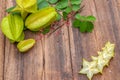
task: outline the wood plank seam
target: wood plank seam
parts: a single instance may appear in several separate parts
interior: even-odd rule
[[[71,27],[73,27],[69,25],[69,26],[68,28],[67,26],[68,32],[69,44],[69,48],[70,54],[71,64],[72,76],[73,80],[74,80],[73,73],[73,69],[72,56],[71,50],[70,39],[70,34],[69,27]],[[70,18],[69,23],[72,21]]]

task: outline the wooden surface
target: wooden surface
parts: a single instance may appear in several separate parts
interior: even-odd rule
[[[111,42],[116,44],[115,53],[115,57],[111,60],[110,65],[109,67],[104,68],[103,75],[99,74],[93,77],[93,80],[120,80],[120,0],[83,0],[83,5],[86,5],[85,6],[82,12],[82,15],[92,15],[96,16],[97,19],[95,23],[95,28],[93,32],[91,33],[84,34],[79,32],[78,29],[72,28],[72,26],[66,27],[66,25],[65,25],[61,28],[59,32],[60,32],[59,35],[56,35],[57,31],[48,38],[43,36],[42,40],[37,40],[37,42],[35,46],[30,51],[25,54],[23,54],[19,53],[16,47],[16,45],[10,43],[8,39],[4,37],[0,30],[0,80],[88,80],[86,76],[84,75],[78,74],[79,71],[82,67],[82,58],[84,58],[88,60],[92,60],[90,58],[91,55],[97,56],[97,51],[101,50],[101,49],[107,41],[111,41]],[[0,21],[6,15],[5,10],[13,5],[15,5],[15,0],[0,0]],[[35,38],[39,38],[39,34],[34,34],[28,31],[26,33],[26,38],[31,38],[31,37]]]

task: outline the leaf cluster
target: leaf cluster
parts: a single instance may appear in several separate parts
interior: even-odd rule
[[[94,30],[94,26],[93,22],[97,19],[93,16],[81,16],[80,14],[76,14],[75,16],[75,20],[73,22],[73,27],[77,28],[81,31],[79,32],[92,32],[93,28]]]

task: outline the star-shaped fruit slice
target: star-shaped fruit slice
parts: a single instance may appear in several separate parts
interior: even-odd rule
[[[102,56],[103,55],[99,55],[101,56],[95,57],[92,56],[93,61],[96,61],[97,63],[97,68],[98,68],[100,73],[102,73],[104,66],[108,65],[109,60],[104,60]]]
[[[79,73],[83,74],[87,74],[87,76],[89,79],[90,80],[92,79],[93,75],[99,73],[99,71],[97,67],[97,62],[95,61],[89,62],[84,59],[83,60],[83,67]]]

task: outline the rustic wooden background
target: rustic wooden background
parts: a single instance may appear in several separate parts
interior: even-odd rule
[[[82,67],[82,58],[84,58],[88,60],[92,60],[90,58],[91,55],[97,55],[97,51],[101,49],[107,41],[111,41],[111,42],[116,44],[115,53],[115,57],[111,60],[110,65],[109,67],[104,68],[103,75],[99,74],[93,77],[93,80],[120,80],[120,0],[83,0],[84,2],[83,3],[85,6],[82,12],[83,15],[92,15],[96,16],[97,20],[95,23],[95,28],[93,32],[91,33],[84,34],[79,32],[78,29],[72,28],[72,26],[66,27],[65,28],[66,25],[60,29],[60,31],[59,35],[53,34],[48,38],[46,37],[42,38],[42,40],[38,40],[35,46],[30,51],[25,54],[23,54],[19,53],[15,45],[10,43],[6,37],[0,32],[0,80],[88,80],[86,76],[84,75],[78,74],[79,71]],[[5,10],[13,5],[15,5],[15,0],[0,0],[0,22],[6,14]],[[30,37],[39,38],[39,35],[27,31],[26,34],[26,38],[32,38]]]

